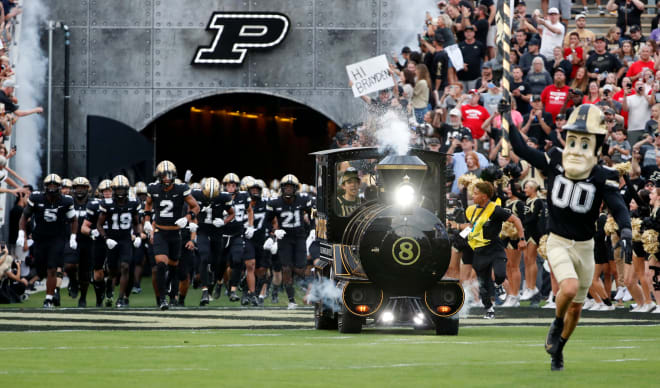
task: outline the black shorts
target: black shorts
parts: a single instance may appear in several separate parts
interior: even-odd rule
[[[466,249],[462,250],[462,260],[463,264],[470,265],[474,264],[473,263],[474,252],[468,245]]]
[[[63,237],[48,237],[35,239],[33,249],[38,276],[42,279],[46,277],[48,269],[55,269],[63,266],[63,256],[64,248],[68,241]]]
[[[88,238],[81,238],[78,242],[78,256],[79,260],[78,262],[81,267],[89,268],[93,262],[93,241]]]
[[[532,243],[538,246],[540,242],[540,240],[543,235],[543,234],[535,232],[525,232],[525,237],[527,244]]]
[[[66,264],[78,264],[79,262],[79,255],[78,250],[74,250],[70,247],[69,243],[66,243],[64,247],[63,254],[63,263]]]
[[[254,238],[246,241],[246,251],[250,250],[254,250],[254,257],[256,261],[255,268],[270,268],[272,264],[271,261],[271,254],[270,250],[265,250],[263,247],[265,240],[255,240]]]
[[[169,260],[178,261],[181,255],[182,238],[181,240],[180,230],[165,230],[159,229],[154,232],[153,241],[153,246],[154,256],[161,255],[167,256]]]
[[[212,250],[212,245],[211,236],[204,234],[197,234],[197,245],[198,255],[203,262],[208,263],[212,262],[211,256],[213,251]]]
[[[648,253],[644,250],[642,241],[633,241],[633,251],[635,255],[636,256],[648,260]],[[633,264],[631,263],[626,263],[629,264]]]
[[[106,260],[107,248],[104,241],[100,238],[92,242],[92,246],[93,268],[95,270],[103,270]]]
[[[607,246],[603,244],[596,243],[594,247],[594,254],[595,264],[607,264],[609,261],[609,254]]]
[[[239,236],[223,236],[222,241],[223,252],[222,253],[224,261],[234,267],[241,264],[245,258],[245,242],[243,238]]]
[[[517,250],[520,239],[512,239],[508,237],[502,238],[502,240],[505,247],[505,249],[513,250]]]
[[[305,268],[307,260],[305,238],[300,237],[296,238],[297,237],[287,238],[286,237],[278,241],[278,254],[283,267]]]
[[[185,248],[185,244],[182,244],[181,257],[178,264],[179,275],[184,277],[179,278],[181,280],[185,277],[190,276],[193,271],[193,267],[195,263],[195,258],[197,250],[196,249],[192,250]]]
[[[109,269],[119,269],[120,263],[126,263],[130,264],[133,260],[133,247],[132,242],[130,238],[126,239],[116,240],[117,244],[112,250],[107,250],[107,254],[108,264]]]

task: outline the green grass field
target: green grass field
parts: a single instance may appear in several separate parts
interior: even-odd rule
[[[547,329],[542,327],[462,327],[458,337],[443,337],[407,330],[368,330],[360,335],[339,335],[334,331],[295,330],[95,331],[5,333],[1,348],[4,354],[0,375],[3,386],[92,387],[181,387],[186,385],[224,387],[258,386],[287,387],[341,386],[388,387],[450,386],[509,387],[642,387],[657,386],[657,366],[660,359],[658,327],[586,326],[578,329],[565,350],[566,369],[562,372],[549,372],[549,357],[544,353],[543,342]]]

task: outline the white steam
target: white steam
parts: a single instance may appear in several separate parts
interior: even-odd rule
[[[341,290],[337,288],[334,282],[327,278],[321,278],[320,280],[316,280],[311,283],[310,291],[307,297],[307,302],[313,303],[322,302],[325,307],[330,309],[334,312],[338,312],[340,309],[339,301],[341,297]]]
[[[40,45],[40,35],[44,28],[48,12],[41,0],[30,0],[23,3],[22,23],[17,27],[21,29],[19,46],[13,46],[14,50],[20,50],[17,63],[15,69],[17,86],[15,93],[21,109],[29,109],[42,105],[47,79],[47,69],[48,59]],[[36,185],[42,174],[40,159],[43,151],[41,147],[41,140],[44,135],[46,121],[43,115],[33,114],[19,119],[14,130],[14,136],[17,149],[15,166],[17,173],[24,177],[30,184]]]
[[[384,153],[388,151],[393,151],[397,153],[397,155],[404,155],[407,153],[411,136],[409,126],[410,125],[398,115],[396,113],[389,111],[380,118],[375,135],[379,149],[379,152]]]
[[[391,43],[393,47],[383,47],[385,53],[394,52],[398,57],[402,64],[404,60],[400,55],[401,49],[405,46],[409,46],[412,51],[420,51],[417,39],[417,34],[422,34],[425,28],[426,12],[430,13],[432,17],[436,17],[440,14],[437,5],[438,0],[409,0],[398,2],[390,2],[391,7],[396,8],[396,12],[392,12],[396,19],[395,24],[391,27],[404,29],[394,31]]]

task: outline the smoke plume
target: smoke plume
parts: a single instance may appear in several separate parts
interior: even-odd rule
[[[41,0],[31,0],[23,3],[22,23],[16,28],[21,28],[20,42],[18,47],[13,45],[12,50],[19,50],[17,63],[15,68],[17,87],[15,94],[22,110],[42,105],[46,88],[48,59],[40,45],[40,35],[44,28],[48,11]],[[14,136],[17,149],[15,168],[30,184],[36,185],[42,174],[40,159],[43,151],[41,147],[41,140],[45,135],[45,127],[46,121],[44,115],[34,114],[19,119],[15,127]]]
[[[408,149],[410,140],[410,135],[409,124],[398,115],[391,110],[383,115],[378,124],[378,128],[375,133],[375,135],[379,149],[379,152],[384,153],[391,151],[395,152],[399,155],[405,155]]]
[[[339,301],[341,297],[341,290],[338,289],[332,280],[325,278],[321,278],[320,280],[316,280],[311,283],[311,287],[309,295],[307,297],[307,302],[313,303],[322,302],[325,307],[332,309],[333,312],[338,312],[340,309]]]

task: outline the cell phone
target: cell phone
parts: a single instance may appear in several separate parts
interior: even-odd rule
[[[12,150],[16,151],[17,150],[17,146],[15,145],[14,145],[10,148],[12,148]]]

